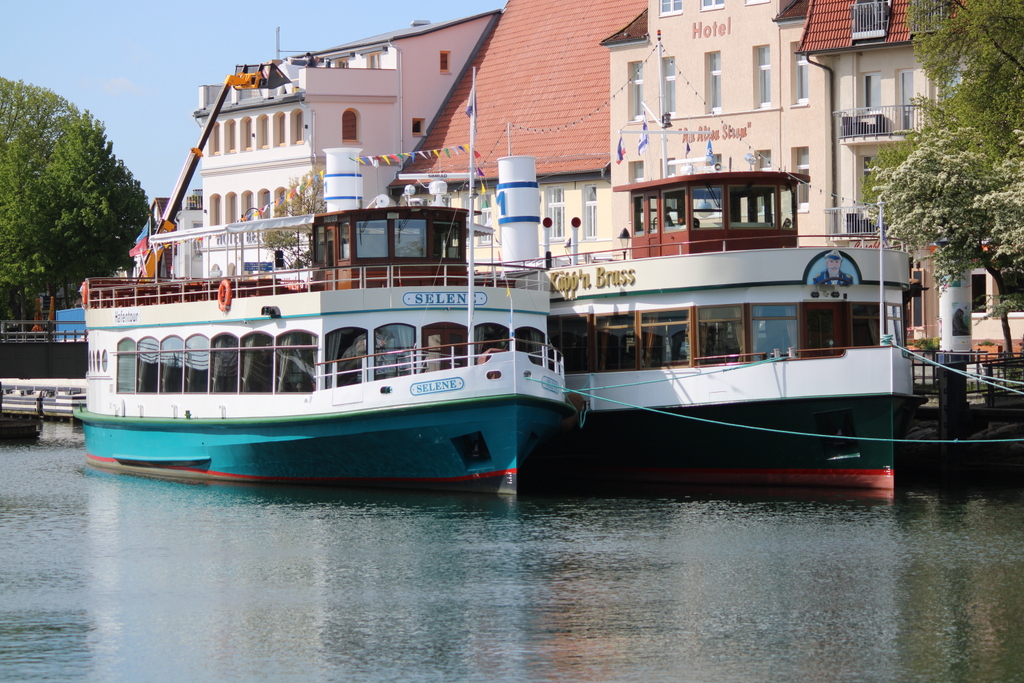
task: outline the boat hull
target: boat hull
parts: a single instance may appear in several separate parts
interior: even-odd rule
[[[109,417],[81,410],[77,415],[83,423],[88,464],[96,468],[185,480],[394,487],[515,493],[520,464],[538,445],[559,431],[562,420],[573,411],[566,403],[520,396],[508,396],[379,410],[287,418],[198,420]]]
[[[583,426],[550,441],[535,456],[528,471],[532,474],[535,468],[564,477],[624,480],[663,483],[867,488],[889,490],[894,488],[894,441],[904,436],[919,402],[912,396],[891,395],[833,396],[696,406],[601,411],[584,416]]]

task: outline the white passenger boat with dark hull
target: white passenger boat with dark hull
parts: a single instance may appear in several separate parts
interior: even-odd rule
[[[170,280],[93,278],[84,287],[90,354],[87,406],[75,414],[83,421],[88,464],[98,468],[180,479],[357,485],[516,492],[518,468],[536,447],[555,434],[575,410],[564,400],[561,356],[545,340],[550,288],[545,271],[521,268],[513,277],[494,267],[470,277],[466,259],[467,211],[416,205],[334,211],[321,215],[259,221],[154,236],[153,242],[165,245],[203,238],[209,246],[221,238],[276,229],[309,231],[315,259],[309,270]]]
[[[807,178],[774,172],[699,173],[616,188],[632,195],[632,226],[622,234],[623,250],[551,270],[554,293],[548,335],[565,356],[567,383],[582,410],[579,427],[547,443],[533,464],[569,470],[573,475],[656,482],[746,485],[893,488],[893,440],[904,436],[917,403],[912,391],[911,361],[880,335],[880,291],[884,291],[885,331],[901,341],[903,294],[908,288],[909,262],[904,252],[852,246],[798,246],[795,205],[796,183]]]

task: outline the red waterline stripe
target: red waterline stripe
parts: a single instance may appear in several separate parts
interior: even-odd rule
[[[676,468],[623,468],[610,467],[602,469],[607,473],[631,478],[635,480],[670,483],[785,485],[867,488],[889,490],[894,489],[894,472],[890,469],[752,469],[694,468],[690,469]]]
[[[239,474],[200,469],[191,467],[162,465],[149,463],[143,460],[129,460],[134,463],[142,463],[142,465],[121,465],[127,467],[135,467],[139,469],[166,470],[195,473],[210,477],[218,477],[251,481],[306,482],[338,482],[351,481],[358,482],[391,481],[414,482],[457,482],[500,477],[510,474],[517,474],[518,470],[513,469],[451,477],[420,478],[378,477],[374,478],[368,477],[280,477]],[[87,459],[108,463],[122,464],[120,460],[113,458],[97,456],[86,454]]]

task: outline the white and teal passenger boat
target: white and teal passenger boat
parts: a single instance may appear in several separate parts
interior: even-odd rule
[[[311,269],[183,279],[88,279],[83,290],[90,354],[87,405],[75,415],[83,421],[88,464],[97,468],[180,479],[354,485],[515,492],[520,465],[537,446],[555,434],[575,411],[564,399],[561,355],[545,342],[550,280],[542,270],[525,268],[511,275],[495,267],[470,273],[466,252],[468,211],[440,206],[413,205],[339,210],[319,215],[257,221],[153,236],[154,244],[203,239],[206,245],[254,243],[243,236],[273,229],[304,230],[311,235],[314,262]]]

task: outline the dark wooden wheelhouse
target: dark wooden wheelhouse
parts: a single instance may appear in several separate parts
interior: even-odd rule
[[[628,240],[634,258],[665,256],[682,254],[797,246],[797,184],[810,181],[808,176],[774,171],[742,171],[738,172],[712,172],[681,176],[620,186],[613,190],[630,193],[630,224],[619,237]]]

